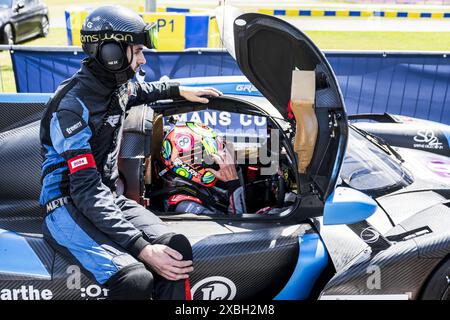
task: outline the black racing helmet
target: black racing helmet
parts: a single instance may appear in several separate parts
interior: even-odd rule
[[[83,24],[80,34],[80,38],[83,50],[91,59],[95,59],[106,69],[111,72],[118,74],[125,72],[128,79],[134,76],[134,72],[130,72],[130,63],[126,57],[126,50],[129,45],[143,45],[150,49],[155,49],[157,46],[157,28],[155,23],[150,24],[146,24],[141,17],[135,12],[127,8],[116,5],[109,5],[97,8],[90,13],[86,18]]]

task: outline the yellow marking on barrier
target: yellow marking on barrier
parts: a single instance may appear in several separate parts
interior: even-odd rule
[[[80,32],[84,21],[88,14],[88,10],[76,10],[78,11],[72,10],[74,11],[70,11],[70,20],[72,36],[72,44],[76,46],[81,45],[80,38]]]
[[[165,51],[169,51],[184,50],[185,46],[185,15],[180,13],[161,13],[144,13],[143,16],[144,21],[149,23],[153,22],[157,23],[159,31],[158,42],[158,50]]]
[[[262,8],[264,9],[258,9],[258,12],[264,14],[272,15],[274,14],[274,10],[272,9],[266,9]]]
[[[325,17],[325,10],[317,10],[303,7],[303,8],[300,7],[296,9],[286,9],[280,8],[276,10],[285,10],[285,16],[295,17],[299,15],[299,10],[310,10],[312,17]],[[407,18],[421,18],[421,12],[407,11],[403,10],[393,11],[392,10],[388,11],[381,10],[384,14],[384,18],[405,18],[397,16],[398,12],[407,12]],[[350,11],[354,10],[340,10],[326,9],[336,12],[336,17],[350,17]],[[371,11],[367,10],[362,10],[359,17],[370,17],[375,16],[373,11],[381,11],[379,10],[375,10]],[[263,14],[274,15],[274,9],[264,8],[260,8],[256,11]],[[200,8],[190,8],[190,13],[207,13],[210,9]],[[444,18],[444,12],[431,12],[431,18],[438,19]],[[166,12],[167,8],[166,6],[157,6],[157,12]],[[139,10],[140,13],[144,11],[144,6],[140,5]],[[381,15],[377,17],[382,18]],[[359,11],[358,9],[353,11]]]
[[[190,13],[207,13],[209,10],[210,12],[210,10],[203,8],[191,8],[190,11]]]
[[[348,17],[350,15],[350,11],[348,10],[336,10],[336,16],[339,17]]]
[[[444,18],[444,15],[445,14],[436,12],[431,14],[431,18],[435,18],[439,19]]]
[[[286,12],[286,16],[299,16],[299,10],[291,9],[287,9]]]
[[[324,10],[311,10],[311,16],[317,17],[318,16],[324,16]]]
[[[384,17],[389,18],[396,18],[397,16],[397,12],[395,11],[384,11]]]
[[[208,32],[208,47],[211,48],[218,48],[221,46],[220,35],[218,26],[217,21],[215,17],[210,17],[209,21]]]

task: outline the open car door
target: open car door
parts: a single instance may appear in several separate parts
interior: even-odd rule
[[[335,75],[324,55],[306,35],[285,21],[268,15],[253,13],[240,14],[236,8],[225,6],[216,8],[216,14],[223,42],[228,51],[236,60],[241,70],[249,80],[271,103],[295,129],[295,138],[292,142],[293,148],[297,155],[298,169],[301,184],[300,189],[303,196],[314,194],[323,202],[334,190],[344,156],[348,133],[347,120],[343,98]]]

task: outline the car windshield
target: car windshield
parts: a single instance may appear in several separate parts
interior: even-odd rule
[[[411,177],[398,162],[395,161],[391,156],[354,130],[350,128],[349,135],[348,145],[341,172],[341,178],[345,184],[355,189],[363,191],[371,191],[375,194],[382,194],[389,190],[401,188],[409,185],[412,181]]]
[[[10,8],[11,6],[11,4],[12,0],[0,0],[0,8]]]

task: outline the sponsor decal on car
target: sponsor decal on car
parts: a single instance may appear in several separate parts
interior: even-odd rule
[[[82,273],[80,267],[76,265],[71,265],[65,270],[68,275],[67,279],[66,284],[68,290],[78,290],[80,293],[80,297],[84,299],[94,299],[99,300],[106,299],[108,295],[109,290],[100,286],[96,284],[92,284],[85,287],[81,287],[82,277]]]
[[[377,232],[374,228],[370,227],[368,227],[361,231],[360,238],[365,242],[369,244],[377,242],[380,236],[379,232]]]
[[[201,292],[201,300],[232,300],[236,295],[237,290],[235,284],[229,279],[224,277],[218,276],[212,276],[204,279],[198,282],[193,286],[191,290],[193,299],[197,292]]]
[[[0,289],[0,300],[51,300],[53,297],[53,292],[49,289],[36,289],[31,285],[27,286],[23,284],[20,288],[10,289]]]
[[[258,91],[256,87],[254,85],[250,84],[238,84],[237,86],[236,84],[236,89],[234,89],[238,92],[242,92],[244,91],[249,93]]]
[[[83,298],[91,298],[100,300],[101,299],[106,299],[108,295],[108,289],[100,287],[101,286],[93,284],[91,285],[90,285],[85,288],[84,287],[80,288],[80,296]]]
[[[413,139],[416,143],[412,144],[414,148],[433,149],[437,149],[441,150],[444,148],[442,143],[439,140],[437,136],[434,131],[435,130],[429,129],[419,129]]]

